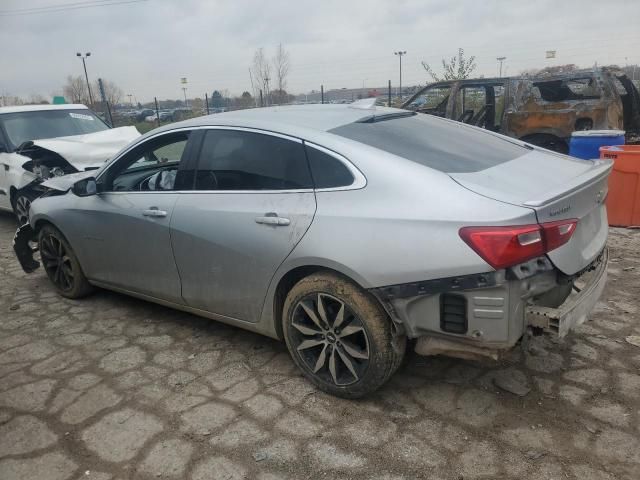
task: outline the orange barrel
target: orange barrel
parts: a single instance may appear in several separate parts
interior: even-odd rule
[[[614,160],[613,170],[609,178],[609,189],[606,203],[609,225],[614,226],[640,226],[640,145],[622,145],[618,146],[604,146],[600,148],[600,158]]]

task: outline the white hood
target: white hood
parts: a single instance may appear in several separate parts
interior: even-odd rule
[[[89,134],[48,139],[34,140],[35,145],[54,152],[60,155],[79,171],[83,171],[88,168],[98,168],[124,147],[141,135],[134,126],[125,126]]]

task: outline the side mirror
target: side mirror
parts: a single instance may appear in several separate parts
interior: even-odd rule
[[[96,179],[92,177],[88,177],[90,178],[83,179],[73,184],[72,188],[72,192],[76,195],[80,197],[95,195],[97,192],[97,186]]]

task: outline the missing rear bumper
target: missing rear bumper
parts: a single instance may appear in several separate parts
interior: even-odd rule
[[[23,270],[27,273],[31,273],[40,267],[40,263],[34,259],[34,254],[37,250],[37,248],[32,247],[29,242],[35,241],[36,234],[29,224],[24,224],[17,230],[13,240],[13,249]]]
[[[607,275],[608,252],[604,250],[601,257],[590,267],[591,272],[586,272],[580,277],[585,283],[578,293],[572,294],[559,308],[551,308],[531,305],[527,307],[526,316],[526,321],[529,326],[542,328],[546,332],[555,334],[562,338],[573,328],[585,322],[599,299],[606,285]]]

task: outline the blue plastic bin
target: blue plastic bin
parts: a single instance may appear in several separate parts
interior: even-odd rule
[[[597,159],[600,158],[600,147],[607,146],[625,145],[625,132],[620,130],[586,130],[584,131],[577,131],[573,132],[569,145],[569,154],[574,157],[587,160]]]

